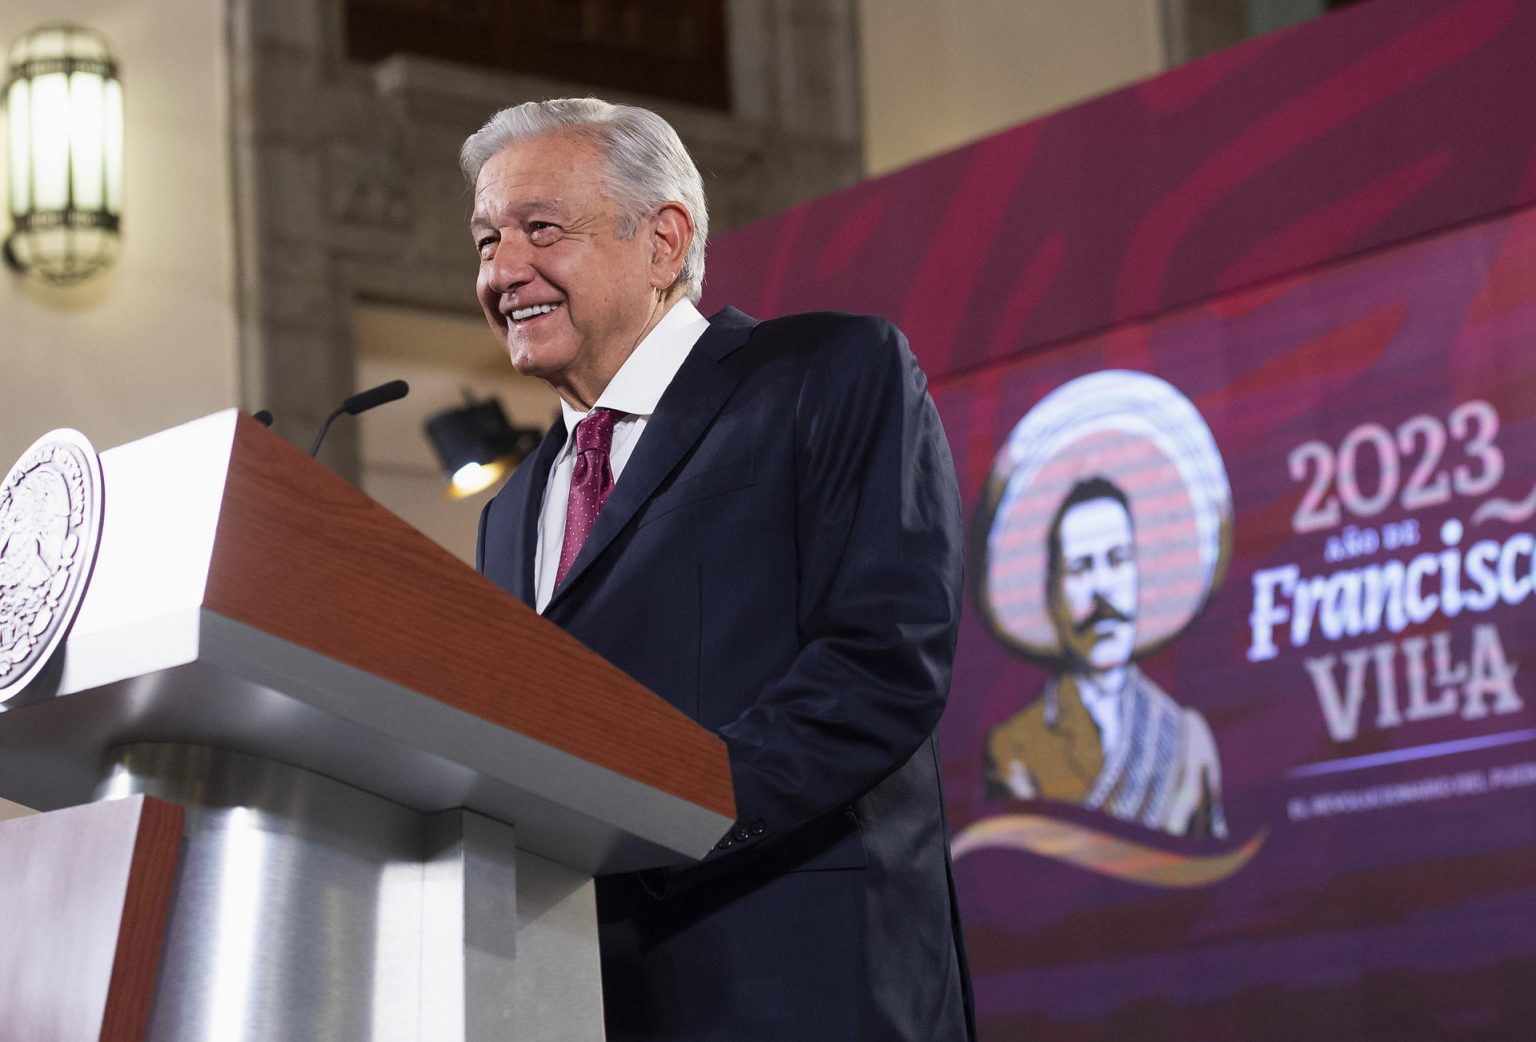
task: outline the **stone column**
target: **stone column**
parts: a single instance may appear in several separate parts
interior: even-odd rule
[[[228,10],[230,94],[235,201],[241,403],[247,410],[271,409],[278,432],[306,449],[326,414],[354,390],[347,298],[331,252],[335,231],[327,203],[327,153],[330,143],[327,97],[338,52],[340,7],[329,0],[231,0]],[[357,461],[355,430],[340,423],[328,437],[322,458],[339,473],[355,480]]]

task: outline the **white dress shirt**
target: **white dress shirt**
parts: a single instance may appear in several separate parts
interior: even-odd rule
[[[610,452],[610,464],[615,486],[660,399],[695,343],[708,328],[708,321],[686,297],[678,301],[637,346],[593,405],[625,414],[615,424]],[[560,406],[568,435],[550,470],[542,504],[535,560],[536,609],[542,613],[552,597],[563,543],[570,484],[575,461],[573,431],[587,413],[574,409],[562,399]]]
[[[1074,677],[1081,701],[1100,732],[1103,757],[1107,761],[1120,744],[1122,725],[1122,700],[1120,692],[1105,690],[1083,675]],[[1122,675],[1128,677],[1128,673],[1122,669]]]

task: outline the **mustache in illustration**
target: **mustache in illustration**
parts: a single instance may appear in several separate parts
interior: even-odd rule
[[[1084,619],[1073,623],[1073,629],[1078,634],[1083,634],[1103,621],[1128,622],[1135,622],[1136,612],[1123,612],[1101,596],[1095,593],[1092,610]]]

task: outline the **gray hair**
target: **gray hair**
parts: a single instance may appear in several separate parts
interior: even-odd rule
[[[619,208],[617,235],[629,239],[644,219],[655,214],[666,201],[677,201],[689,212],[694,224],[694,235],[677,278],[691,301],[700,300],[704,275],[708,217],[701,175],[671,125],[654,112],[638,107],[611,104],[595,98],[569,98],[524,103],[501,110],[463,143],[459,164],[473,186],[486,162],[511,144],[565,129],[585,136],[599,148],[606,160],[603,191]]]

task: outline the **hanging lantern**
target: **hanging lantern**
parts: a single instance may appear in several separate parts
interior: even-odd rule
[[[5,257],[15,266],[52,283],[75,283],[108,266],[118,254],[122,201],[123,161],[123,102],[116,62],[102,34],[82,27],[60,24],[41,27],[21,37],[11,49],[5,97],[8,200],[13,229],[5,244]]]

